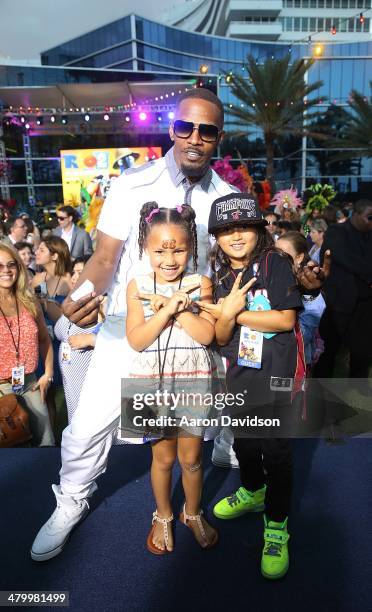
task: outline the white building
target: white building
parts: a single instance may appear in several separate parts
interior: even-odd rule
[[[168,25],[172,25],[190,31],[235,38],[266,41],[292,41],[307,40],[310,35],[314,42],[358,42],[371,40],[371,0],[187,0],[169,8],[164,12],[162,21]]]

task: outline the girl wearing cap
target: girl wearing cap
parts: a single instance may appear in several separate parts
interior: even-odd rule
[[[288,567],[288,543],[287,520],[289,511],[292,485],[292,454],[289,440],[280,437],[289,425],[290,405],[297,360],[297,344],[294,332],[297,312],[303,305],[288,258],[274,250],[273,238],[265,228],[266,223],[255,199],[249,194],[240,193],[218,199],[212,204],[208,230],[216,239],[212,261],[216,305],[198,302],[202,310],[216,317],[216,339],[228,363],[226,378],[228,391],[235,394],[236,402],[230,413],[235,440],[234,449],[240,466],[242,487],[216,504],[213,514],[222,519],[232,519],[248,512],[266,510],[264,518],[264,546],[261,563],[261,571],[266,578],[275,579],[286,574]],[[236,426],[237,416],[244,417],[242,426]]]

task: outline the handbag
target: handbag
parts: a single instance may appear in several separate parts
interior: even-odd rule
[[[26,443],[31,440],[32,434],[29,425],[29,418],[27,413],[19,402],[17,395],[13,393],[5,394],[0,389],[0,448],[9,448]]]

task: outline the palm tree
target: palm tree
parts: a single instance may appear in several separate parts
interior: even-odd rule
[[[334,175],[333,184],[337,186],[337,176],[344,176],[358,174],[358,162],[350,153],[343,150],[341,157],[335,152],[330,152],[329,148],[344,148],[344,140],[349,129],[349,113],[341,106],[334,104],[330,104],[323,116],[317,121],[316,129],[325,134],[325,142],[320,143],[312,140],[308,143],[310,150],[310,157],[318,164],[320,176],[330,176]]]
[[[330,139],[327,144],[333,148],[344,149],[332,155],[332,159],[338,160],[359,157],[372,157],[372,102],[356,91],[352,90],[350,96],[350,110],[344,110],[345,120],[343,129]],[[350,149],[357,150],[352,152]],[[370,85],[372,88],[372,81]]]
[[[291,56],[288,54],[280,59],[267,59],[264,64],[259,65],[251,55],[247,59],[246,69],[249,79],[244,78],[240,75],[228,73],[226,79],[234,96],[241,102],[236,105],[226,105],[226,111],[235,119],[229,123],[244,129],[241,133],[249,134],[249,127],[261,128],[265,143],[267,162],[266,177],[272,184],[274,179],[274,146],[279,139],[292,135],[300,136],[307,134],[315,136],[309,129],[309,123],[320,114],[310,110],[320,102],[320,97],[308,97],[321,86],[324,82],[318,81],[309,85],[307,81],[307,73],[314,62],[313,58],[306,60],[302,59],[291,63]]]

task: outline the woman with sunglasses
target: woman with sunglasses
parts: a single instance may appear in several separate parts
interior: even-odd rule
[[[33,444],[37,446],[49,446],[54,445],[54,438],[45,399],[47,390],[53,379],[53,351],[41,308],[37,300],[30,290],[26,270],[17,251],[5,245],[0,243],[0,353],[2,358],[0,362],[0,396],[6,395],[14,392],[22,396],[29,412],[31,429],[33,436]],[[43,370],[41,376],[37,378],[35,374],[40,353]]]
[[[277,240],[279,235],[278,228],[278,222],[280,218],[276,213],[272,212],[266,212],[265,214],[264,212],[264,217],[267,222],[266,229],[275,241],[276,240]]]

